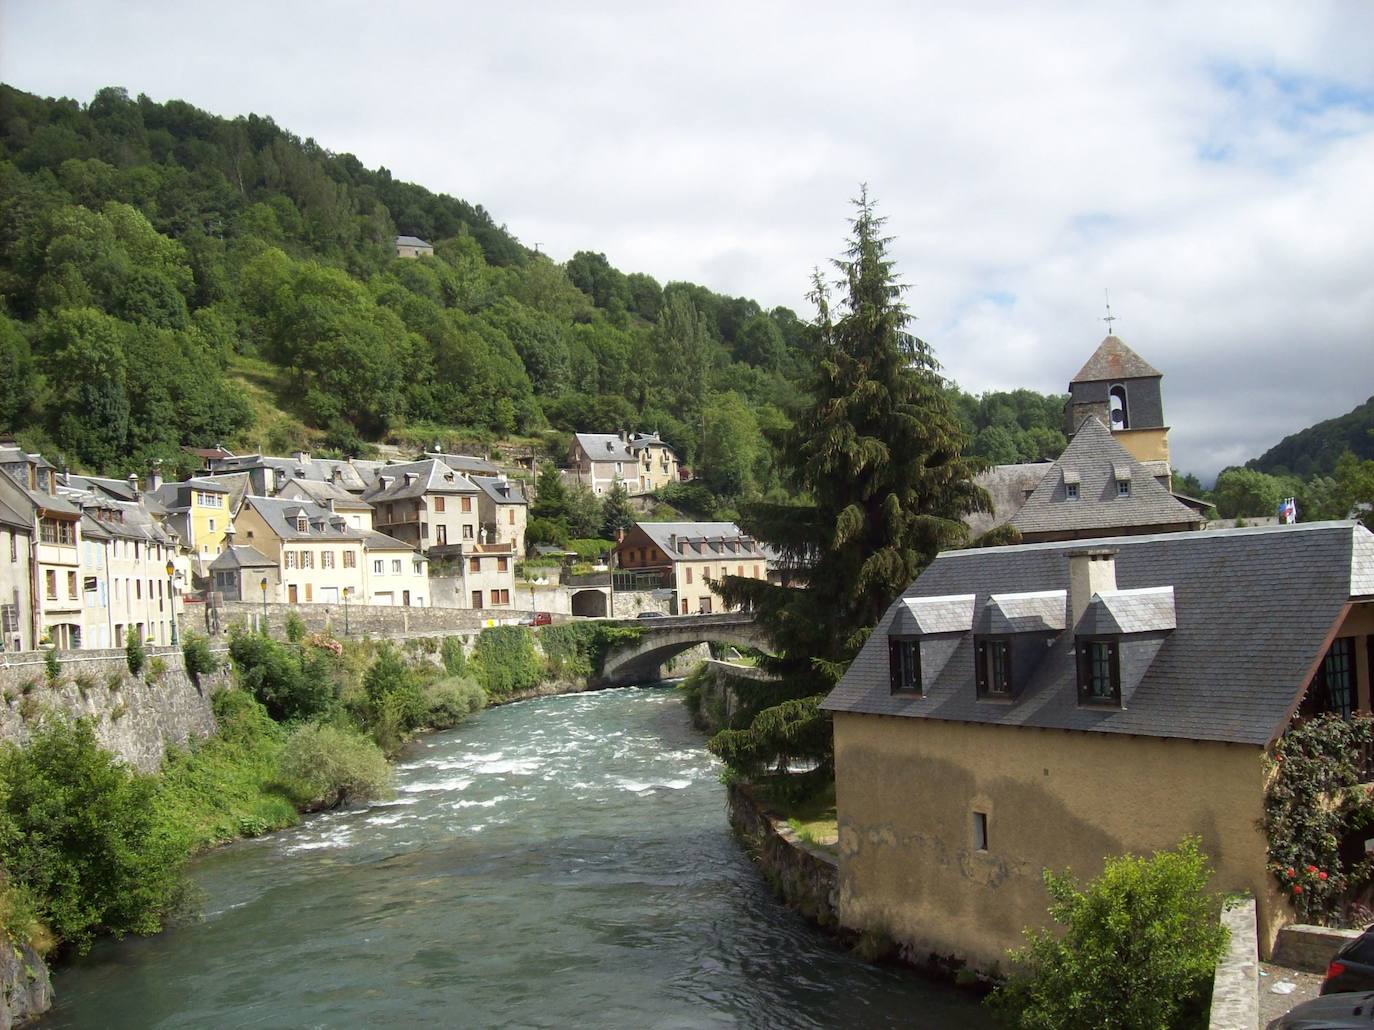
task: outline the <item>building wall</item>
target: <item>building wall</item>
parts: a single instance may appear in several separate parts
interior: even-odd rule
[[[517,608],[521,603],[516,593],[514,573],[515,554],[465,553],[459,560],[463,583],[461,589],[461,607],[472,608]],[[474,596],[474,592],[481,592],[480,602]]]
[[[41,607],[40,637],[49,636],[62,647],[78,646],[71,638],[71,627],[82,627],[84,623],[81,592],[80,549],[81,536],[78,523],[72,522],[73,544],[44,543],[40,540],[37,546],[38,570],[38,603]],[[50,572],[53,589],[49,591]]]
[[[737,610],[725,604],[720,596],[710,587],[708,580],[733,575],[749,578],[765,579],[767,574],[766,561],[761,557],[739,555],[698,560],[674,562],[676,614],[697,614],[706,611],[714,613]],[[709,600],[709,605],[703,609],[703,602]]]
[[[428,607],[432,602],[428,578],[428,561],[416,552],[409,550],[385,550],[370,548],[364,552],[363,559],[366,564],[363,595],[372,605],[415,607]]]
[[[1370,661],[1374,656],[1370,638],[1374,636],[1374,603],[1355,604],[1338,631],[1337,637],[1350,637],[1354,639],[1354,650],[1357,693],[1356,707],[1359,711],[1368,712],[1374,707],[1374,691],[1371,687],[1371,678],[1374,674]]]
[[[525,556],[525,534],[528,517],[528,504],[498,504],[483,491],[478,497],[478,517],[483,527],[494,533],[494,543],[509,543],[514,549],[516,556],[521,558]]]
[[[228,499],[228,495],[190,488],[190,520],[192,528],[194,553],[207,570],[210,563],[222,552],[225,532],[231,521]]]
[[[135,550],[135,542],[125,537],[97,542],[87,540],[85,550],[89,560],[96,560],[103,566],[97,571],[89,565],[82,566],[85,580],[96,579],[98,604],[93,604],[91,591],[85,591],[88,618],[98,612],[99,628],[94,617],[88,620],[87,646],[99,648],[123,647],[129,625],[141,628],[143,638],[160,646],[172,644],[173,600],[165,566],[171,555],[162,545],[139,541]]]
[[[1159,460],[1167,463],[1170,459],[1168,443],[1168,428],[1155,428],[1131,429],[1114,431],[1113,439],[1135,458],[1142,462]]]
[[[1124,379],[1074,383],[1070,385],[1069,420],[1065,433],[1072,436],[1088,414],[1096,414],[1102,422],[1110,427],[1108,399],[1111,387],[1119,384],[1125,387],[1128,421],[1132,428],[1155,428],[1164,426],[1161,380],[1155,377],[1125,378]]]
[[[474,494],[429,494],[422,498],[375,502],[374,523],[378,531],[402,540],[423,551],[436,546],[447,546],[476,541],[479,523],[478,502]]]
[[[637,476],[640,493],[652,492],[678,480],[678,462],[672,449],[662,445],[651,445],[641,451]]]
[[[0,621],[0,650],[27,650],[33,648],[35,643],[32,638],[32,588],[30,558],[31,535],[16,527],[0,526],[0,606],[13,605],[14,626],[7,631]]]
[[[1046,926],[1048,901],[1041,870],[1069,870],[1082,881],[1099,874],[1105,857],[1174,847],[1184,836],[1197,834],[1216,871],[1212,883],[1218,890],[1249,890],[1256,896],[1262,953],[1267,956],[1286,910],[1265,867],[1266,843],[1261,827],[1263,792],[1262,749],[1238,745],[834,713],[840,864],[840,914],[847,927],[884,931],[919,956],[957,956],[989,972],[1004,964],[1007,950],[1023,944],[1022,928]],[[987,814],[988,850],[974,849],[974,812]]]

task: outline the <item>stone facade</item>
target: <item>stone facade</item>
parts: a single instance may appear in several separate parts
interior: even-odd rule
[[[230,681],[227,671],[202,677],[198,685],[188,676],[180,648],[148,647],[148,666],[160,658],[166,670],[152,680],[147,666],[139,677],[130,675],[124,650],[83,651],[59,654],[60,675],[56,685],[47,680],[44,651],[0,654],[0,740],[24,744],[36,719],[44,707],[71,717],[91,717],[102,746],[133,767],[145,772],[158,770],[168,745],[183,745],[192,737],[205,738],[216,730],[210,697]]]

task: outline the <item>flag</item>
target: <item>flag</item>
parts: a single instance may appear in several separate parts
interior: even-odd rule
[[[1291,524],[1296,522],[1296,509],[1295,498],[1289,497],[1282,500],[1279,506],[1278,513],[1279,520],[1285,524]]]

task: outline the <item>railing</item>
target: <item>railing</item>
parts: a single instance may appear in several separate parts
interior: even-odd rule
[[[650,591],[658,589],[671,589],[673,585],[673,577],[671,572],[618,570],[611,574],[614,589],[620,591]]]

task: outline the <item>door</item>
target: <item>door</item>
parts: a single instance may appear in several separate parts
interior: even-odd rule
[[[403,606],[407,607],[411,607],[411,595],[409,590],[403,590]]]
[[[288,601],[290,604],[294,604],[298,603],[298,590],[297,585],[291,583],[288,587]]]
[[[446,525],[441,524],[436,526],[436,545],[443,546],[447,544],[447,529]]]
[[[472,609],[481,609],[483,606],[483,595],[481,590],[474,590],[472,593]]]

